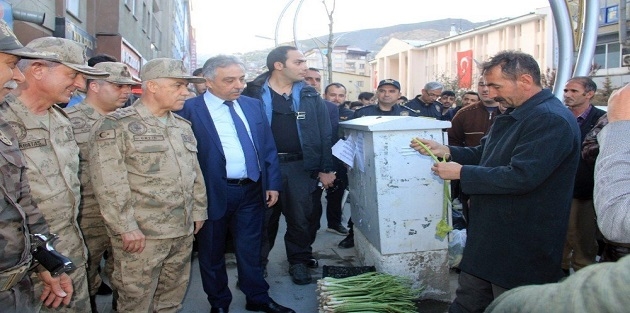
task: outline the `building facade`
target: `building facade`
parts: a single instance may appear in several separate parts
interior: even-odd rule
[[[538,61],[542,71],[556,68],[557,58],[555,48],[557,44],[553,22],[553,18],[550,8],[542,8],[535,12],[512,18],[501,20],[491,24],[427,43],[423,42],[392,39],[382,48],[371,62],[372,74],[371,87],[376,89],[376,83],[382,79],[396,79],[400,81],[403,95],[409,98],[419,95],[425,83],[432,81],[440,81],[446,79],[458,79],[460,88],[467,89],[476,89],[476,82],[480,73],[477,65],[502,50],[518,50],[532,55]]]
[[[159,57],[182,59],[189,69],[196,66],[191,55],[193,51],[190,16],[191,5],[189,0],[58,0],[36,1],[0,1],[8,5],[13,14],[4,12],[3,19],[9,20],[10,14],[13,18],[13,29],[20,41],[25,44],[38,37],[53,36],[71,39],[86,44],[88,57],[101,53],[106,53],[127,64],[134,76],[138,78],[140,67],[148,60]],[[41,22],[34,17],[41,16]]]

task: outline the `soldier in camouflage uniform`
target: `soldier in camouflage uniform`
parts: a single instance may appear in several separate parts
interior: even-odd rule
[[[70,305],[54,312],[91,312],[90,307],[85,267],[87,253],[81,232],[77,222],[78,209],[80,200],[80,186],[78,178],[79,152],[67,115],[54,103],[66,103],[76,89],[85,87],[85,74],[103,77],[109,74],[87,67],[84,46],[71,40],[51,37],[34,39],[26,46],[39,52],[55,53],[54,57],[43,59],[21,60],[17,65],[25,74],[25,83],[21,85],[0,104],[0,112],[16,134],[20,149],[26,158],[27,168],[26,173],[31,185],[31,194],[44,216],[52,232],[58,234],[61,238],[56,247],[58,251],[70,258],[77,268],[71,274],[75,292]],[[43,293],[44,286],[37,276],[32,275],[36,297]],[[42,307],[41,311],[48,311],[48,308]]]
[[[0,179],[2,195],[0,199],[0,254],[0,306],[3,312],[34,312],[33,302],[34,296],[28,271],[32,263],[30,234],[37,234],[50,235],[47,224],[41,212],[36,205],[30,193],[30,188],[26,174],[26,161],[18,146],[17,138],[11,128],[1,116],[0,118]],[[24,76],[16,65],[20,58],[40,58],[43,54],[23,47],[4,21],[0,21],[0,83],[3,87],[0,91],[0,97],[4,97],[20,83],[24,82]],[[57,278],[51,277],[48,271],[40,271],[40,278],[48,288],[54,289],[53,293],[46,297],[46,303],[55,307],[62,303],[69,304],[73,290],[71,281],[68,275],[64,273]],[[40,266],[35,270],[42,270]]]
[[[193,236],[200,229],[207,217],[207,205],[206,190],[197,157],[197,143],[189,122],[171,112],[182,108],[188,93],[187,84],[205,79],[188,75],[181,61],[162,58],[149,61],[141,68],[140,77],[143,81],[143,92],[141,98],[130,107],[120,109],[99,120],[92,129],[90,140],[89,170],[93,184],[94,192],[111,238],[114,257],[114,270],[112,284],[119,294],[118,309],[122,312],[175,312],[180,309],[188,285]]]
[[[79,169],[79,177],[81,184],[81,201],[78,220],[88,251],[88,279],[90,298],[93,313],[96,309],[95,300],[96,294],[102,281],[98,272],[99,265],[105,251],[109,251],[109,257],[105,271],[109,279],[113,270],[113,265],[110,240],[94,194],[88,169],[88,161],[89,157],[88,142],[91,128],[101,117],[123,107],[131,94],[131,86],[138,84],[132,77],[126,65],[118,62],[100,62],[93,67],[111,74],[105,79],[88,79],[86,98],[80,103],[65,110],[69,117],[73,128],[75,139],[80,149],[79,158],[80,162]]]

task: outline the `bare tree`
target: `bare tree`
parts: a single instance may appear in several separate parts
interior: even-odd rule
[[[329,10],[326,0],[321,0],[324,6],[329,20],[329,32],[327,44],[326,58],[327,62],[327,77],[325,78],[325,82],[326,86],[331,83],[332,77],[332,63],[333,41],[334,37],[333,30],[333,16],[335,9],[336,4],[336,0],[332,0],[332,8]]]

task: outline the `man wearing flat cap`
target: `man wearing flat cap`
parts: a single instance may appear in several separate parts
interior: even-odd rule
[[[88,79],[86,97],[79,104],[65,109],[72,124],[75,139],[80,149],[79,160],[79,177],[81,184],[81,201],[78,220],[88,251],[88,282],[92,311],[96,313],[96,304],[95,299],[98,289],[102,282],[98,271],[99,265],[105,251],[109,251],[107,262],[112,262],[111,243],[100,210],[99,205],[94,195],[88,168],[89,153],[88,142],[92,126],[103,116],[123,107],[131,94],[131,86],[140,84],[134,81],[126,65],[119,62],[102,62],[94,65],[94,68],[109,73],[108,77],[100,79]],[[111,271],[105,271],[107,276],[111,279]],[[114,267],[105,266],[106,270]]]
[[[55,103],[66,103],[76,89],[85,87],[85,77],[104,77],[109,74],[94,69],[88,66],[85,54],[85,46],[72,40],[52,37],[43,37],[31,41],[26,47],[42,53],[53,53],[38,59],[23,59],[17,64],[25,77],[25,83],[19,85],[0,105],[0,112],[16,133],[19,146],[26,158],[26,174],[31,184],[31,194],[47,221],[51,232],[59,235],[61,239],[56,246],[57,250],[68,257],[78,267],[70,274],[74,288],[74,295],[69,306],[60,307],[56,312],[90,312],[90,307],[86,275],[87,252],[77,220],[80,197],[80,185],[78,177],[79,161],[78,157],[79,149],[74,139],[71,125],[64,111]],[[35,295],[39,296],[45,289],[40,279],[33,275]],[[49,311],[47,307],[42,307],[42,311]]]
[[[89,141],[89,169],[96,199],[111,239],[114,261],[113,286],[118,292],[118,311],[123,312],[148,312],[152,307],[152,312],[174,312],[180,309],[188,285],[193,236],[200,229],[207,217],[207,200],[205,186],[197,157],[197,143],[189,122],[171,112],[182,109],[189,92],[187,88],[188,84],[200,82],[206,79],[188,75],[181,60],[158,58],[148,62],[141,67],[142,97],[131,106],[120,109],[100,119],[93,127]]]
[[[0,119],[0,179],[2,194],[0,198],[0,240],[3,244],[0,250],[0,306],[3,312],[35,312],[39,306],[35,304],[32,282],[29,275],[29,270],[32,266],[33,260],[31,253],[31,234],[50,236],[49,229],[42,213],[31,195],[30,185],[26,173],[27,162],[19,147],[15,133],[1,114]],[[4,97],[26,79],[17,66],[18,61],[22,58],[36,58],[53,55],[37,52],[22,46],[5,22],[0,21],[0,90],[0,97]],[[35,267],[40,279],[47,289],[54,292],[44,295],[43,299],[47,305],[58,306],[62,303],[66,305],[70,303],[73,291],[71,279],[65,273],[53,278],[50,273],[39,267]]]

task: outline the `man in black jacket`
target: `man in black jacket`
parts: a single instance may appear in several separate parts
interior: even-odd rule
[[[272,210],[268,210],[265,231],[269,236],[263,243],[262,258],[266,259],[273,245],[278,228],[280,213],[284,214],[287,224],[287,229],[284,239],[293,283],[301,285],[308,284],[313,280],[308,267],[314,268],[318,267],[318,263],[311,253],[322,211],[313,205],[317,193],[317,188],[325,189],[333,186],[335,178],[331,147],[331,124],[327,109],[322,99],[316,90],[304,83],[307,68],[305,56],[296,48],[289,46],[280,46],[271,51],[267,57],[268,72],[264,73],[248,84],[243,94],[263,101],[278,151],[282,175],[283,190],[278,203]]]
[[[567,234],[563,253],[562,268],[567,276],[572,268],[576,271],[588,265],[595,263],[598,247],[596,239],[597,229],[596,217],[593,202],[594,176],[594,168],[586,163],[584,159],[580,158],[576,175]],[[583,142],[587,133],[593,128],[600,117],[606,112],[594,107],[591,103],[598,86],[588,77],[574,77],[567,82],[564,89],[564,103],[577,119],[581,134],[581,142]]]

